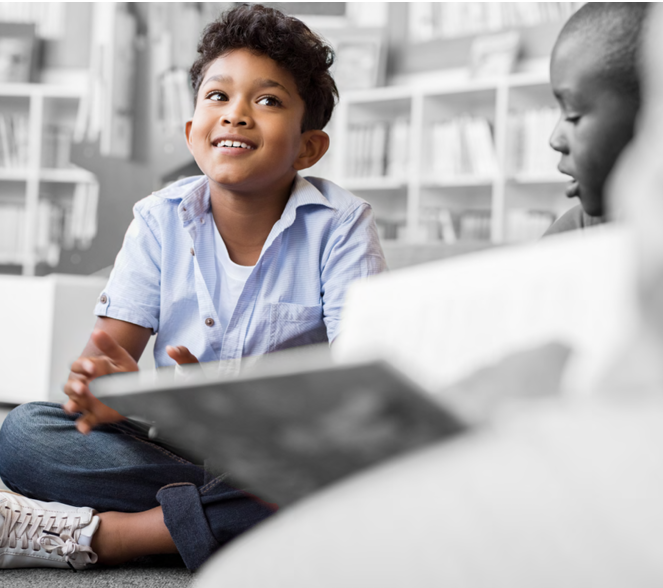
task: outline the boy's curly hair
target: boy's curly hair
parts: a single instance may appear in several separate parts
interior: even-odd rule
[[[293,75],[299,93],[305,104],[305,111],[302,123],[302,132],[314,129],[323,129],[330,119],[338,94],[338,90],[329,70],[334,60],[333,49],[302,22],[275,9],[259,5],[248,5],[244,4],[224,13],[219,19],[209,24],[205,29],[198,47],[199,57],[189,70],[194,93],[194,107],[197,100],[198,92],[208,66],[217,58],[236,49],[246,49],[268,57]]]

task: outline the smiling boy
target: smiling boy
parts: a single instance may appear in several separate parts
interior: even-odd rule
[[[640,103],[640,89],[637,74],[637,60],[639,41],[647,11],[647,3],[587,3],[572,16],[561,31],[553,50],[550,67],[552,88],[561,110],[561,116],[550,139],[550,146],[561,154],[559,171],[572,177],[565,194],[570,198],[579,198],[581,204],[562,214],[545,235],[601,224],[605,220],[604,185],[617,159],[633,136],[636,118]]]
[[[107,286],[96,305],[97,326],[64,387],[71,400],[64,406],[34,402],[19,407],[8,415],[0,432],[0,476],[6,485],[23,496],[0,491],[0,567],[86,567],[95,563],[117,564],[142,555],[179,552],[188,568],[195,571],[217,548],[272,514],[272,508],[230,486],[148,436],[145,431],[93,397],[87,385],[93,378],[115,372],[134,371],[151,333],[158,332],[154,351],[157,365],[225,360],[219,365],[235,372],[241,359],[300,345],[333,341],[338,336],[341,306],[350,282],[382,271],[386,266],[369,204],[324,179],[301,177],[298,172],[315,164],[326,152],[330,141],[323,129],[331,117],[337,91],[329,70],[334,58],[332,50],[300,21],[259,5],[235,7],[205,30],[191,74],[195,96],[195,115],[186,125],[187,144],[205,176],[182,180],[136,204],[132,221]]]

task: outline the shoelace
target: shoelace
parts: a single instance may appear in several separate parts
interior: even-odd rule
[[[65,561],[75,572],[77,571],[71,563],[70,560],[78,561],[77,553],[81,555],[84,559],[83,564],[91,563],[95,564],[99,556],[88,546],[81,545],[70,535],[65,533],[60,535],[48,531],[44,531],[45,534],[39,538],[39,543],[48,553],[60,549],[59,554],[63,556]]]
[[[69,514],[65,513],[45,517],[43,513],[35,513],[32,509],[25,507],[17,508],[5,504],[3,514],[5,519],[0,534],[0,548],[8,546],[13,549],[20,541],[20,548],[24,550],[31,549],[38,552],[42,547],[48,553],[58,550],[70,567],[75,570],[69,560],[78,561],[77,554],[81,554],[84,559],[83,563],[97,563],[97,554],[88,546],[79,545],[72,532],[80,526],[80,516],[73,513]]]

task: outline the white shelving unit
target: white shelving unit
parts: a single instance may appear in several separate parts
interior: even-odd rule
[[[71,198],[75,184],[96,182],[94,175],[82,169],[74,167],[43,168],[46,127],[53,123],[73,129],[75,124],[79,103],[85,93],[77,88],[61,85],[28,83],[0,84],[0,114],[19,113],[27,116],[28,125],[27,142],[27,166],[18,168],[10,167],[0,167],[0,203],[14,202],[25,208],[23,249],[10,258],[0,259],[0,263],[22,266],[22,275],[34,275],[37,264],[41,261],[37,249],[38,211],[40,195],[47,184],[56,198]]]
[[[466,211],[485,210],[490,212],[490,243],[503,243],[516,239],[508,231],[510,211],[520,209],[547,211],[557,216],[574,204],[564,197],[563,183],[570,179],[557,171],[554,155],[539,173],[521,173],[510,169],[509,154],[513,147],[509,118],[528,109],[555,107],[546,72],[514,74],[492,79],[449,81],[425,85],[395,86],[343,93],[331,124],[332,147],[328,156],[310,173],[323,175],[369,201],[373,205],[377,219],[387,219],[405,227],[398,234],[398,240],[411,244],[429,241],[422,226],[422,217],[429,208],[448,209],[451,213],[457,226],[459,215]],[[441,176],[434,175],[431,146],[433,125],[467,115],[488,120],[492,131],[495,165],[492,174]],[[400,117],[410,121],[407,171],[403,177],[352,177],[348,172],[348,154],[352,152],[350,129],[356,124],[389,123]],[[544,129],[539,132],[545,151],[551,129]]]

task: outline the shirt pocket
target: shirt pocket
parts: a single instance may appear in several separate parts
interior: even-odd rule
[[[270,340],[269,351],[271,352],[298,346],[327,342],[326,326],[323,319],[322,304],[310,306],[282,302],[270,304]]]

